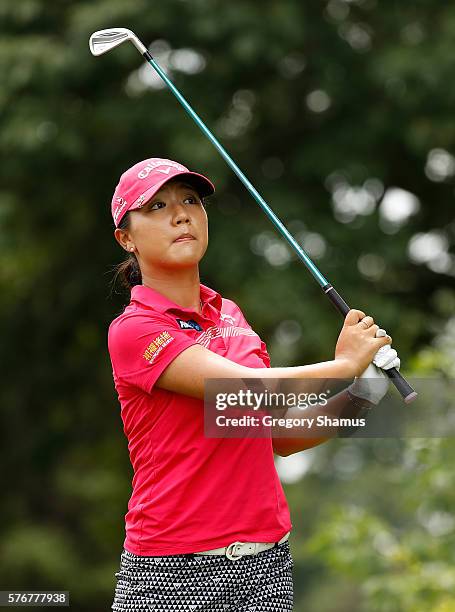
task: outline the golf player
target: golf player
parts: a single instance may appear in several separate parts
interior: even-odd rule
[[[350,387],[329,401],[354,404],[357,410],[378,403],[387,390],[389,380],[375,368],[382,387],[371,390],[361,376],[372,361],[384,369],[401,365],[396,352],[390,346],[391,338],[361,311],[351,310],[344,321],[332,360],[304,366],[271,368],[266,346],[249,325],[238,305],[200,282],[199,264],[208,247],[208,223],[204,199],[215,191],[209,179],[170,159],[150,158],[133,165],[121,176],[111,203],[116,240],[129,256],[118,268],[118,274],[131,291],[130,302],[109,327],[108,346],[133,471],[132,490],[125,519],[126,531],[112,609],[118,611],[284,612],[293,610],[292,560],[288,538],[292,528],[288,506],[274,464],[274,453],[285,455],[313,446],[318,440],[301,439],[290,447],[286,438],[209,438],[204,436],[204,380],[214,378],[272,378],[276,379],[337,378],[355,379]]]

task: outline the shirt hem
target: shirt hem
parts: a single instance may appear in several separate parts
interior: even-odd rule
[[[146,547],[142,545],[136,546],[126,539],[124,543],[124,549],[133,554],[140,556],[157,556],[178,555],[189,554],[222,547],[226,546],[231,543],[224,538],[213,540],[209,543],[205,542],[197,542],[180,546],[172,547]],[[238,538],[239,541],[272,542],[277,542],[287,533],[292,530],[292,524],[288,528],[275,532],[255,536],[253,541],[250,536],[247,538]]]

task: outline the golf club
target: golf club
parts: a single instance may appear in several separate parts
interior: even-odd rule
[[[98,31],[92,34],[89,41],[90,52],[96,56],[106,53],[126,41],[131,41],[145,59],[159,75],[181,104],[185,110],[215,147],[226,162],[244,185],[284,238],[290,245],[321,287],[327,296],[344,318],[351,308],[318,269],[309,256],[288,231],[266,202],[246,177],[216,138],[203,122],[153,58],[147,49],[133,32],[125,28],[111,28]],[[402,396],[405,402],[410,404],[418,395],[395,367],[385,371],[385,372]]]

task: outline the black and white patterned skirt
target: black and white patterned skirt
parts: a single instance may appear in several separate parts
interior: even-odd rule
[[[175,555],[158,557],[138,556],[123,549],[119,572],[115,574],[117,581],[112,609],[116,612],[134,611],[139,612],[180,612],[291,612],[293,608],[293,588],[292,573],[293,563],[288,541],[280,545],[252,556],[245,556],[233,561],[224,556]]]

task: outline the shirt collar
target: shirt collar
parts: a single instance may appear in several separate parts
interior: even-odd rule
[[[170,300],[154,289],[141,285],[134,285],[131,290],[131,300],[152,308],[159,312],[165,313],[170,310],[175,310],[194,313],[193,309],[183,307]],[[219,311],[221,311],[222,299],[220,295],[212,289],[200,283],[200,297],[203,303],[209,303]]]

